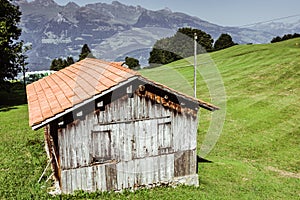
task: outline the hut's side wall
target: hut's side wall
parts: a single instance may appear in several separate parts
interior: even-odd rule
[[[60,162],[61,168],[61,180],[62,192],[67,193],[71,193],[75,190],[83,189],[87,191],[104,190],[116,190],[154,184],[179,182],[189,184],[198,184],[198,177],[196,173],[196,167],[197,119],[187,114],[178,114],[170,110],[165,108],[160,104],[156,104],[134,94],[133,98],[124,97],[113,102],[105,107],[105,110],[98,113],[92,113],[86,116],[85,119],[79,122],[70,124],[65,128],[59,130],[58,134]]]

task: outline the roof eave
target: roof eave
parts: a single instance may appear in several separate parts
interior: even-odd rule
[[[184,94],[179,92],[164,85],[151,80],[144,77],[140,75],[139,74],[140,79],[145,81],[146,82],[151,83],[157,87],[159,87],[164,90],[168,91],[168,92],[176,94],[176,96],[180,96],[180,97],[192,102],[193,102],[199,105],[199,107],[203,108],[207,110],[212,111],[220,110],[220,108],[212,104],[206,102]]]
[[[107,94],[116,89],[123,86],[124,85],[137,79],[138,79],[138,76],[133,76],[122,82],[106,90],[101,93],[94,96],[78,104],[59,113],[54,116],[47,119],[39,123],[31,125],[32,126],[32,130],[37,130],[45,126],[55,120],[58,119],[66,114],[75,110],[86,104],[90,103],[94,101],[100,97]]]

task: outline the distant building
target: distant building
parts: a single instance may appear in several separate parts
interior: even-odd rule
[[[213,105],[178,92],[158,83],[149,80],[135,72],[116,63],[107,62],[91,58],[87,58],[27,86],[30,125],[35,130],[45,127],[45,139],[47,152],[51,162],[57,189],[63,193],[72,193],[76,190],[93,191],[99,190],[103,191],[120,190],[128,188],[135,188],[165,184],[179,184],[198,185],[197,162],[197,129],[198,121],[197,114],[200,107],[212,111],[219,109]]]
[[[50,75],[56,72],[57,71],[49,70],[44,70],[40,71],[37,71],[25,72],[25,78],[26,84],[29,84],[34,82],[40,79]],[[23,82],[24,80],[23,74],[21,73],[20,73],[17,78],[19,81]]]

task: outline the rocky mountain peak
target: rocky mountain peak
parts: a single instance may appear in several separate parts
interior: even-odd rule
[[[79,5],[74,2],[69,2],[63,7],[71,9],[78,9],[81,7]]]
[[[38,5],[45,7],[52,6],[58,6],[58,4],[53,0],[32,0],[34,1],[30,2],[31,4]]]
[[[123,4],[118,1],[112,1],[112,5],[119,6],[124,6],[124,4]]]

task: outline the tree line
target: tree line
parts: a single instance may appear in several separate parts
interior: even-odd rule
[[[299,38],[300,36],[300,34],[296,33],[292,34],[285,34],[284,36],[280,37],[281,36],[274,37],[271,41],[271,43],[274,43],[283,41],[295,38]]]
[[[61,58],[57,58],[53,59],[50,66],[50,70],[58,71],[62,69],[75,63],[74,58],[70,56],[65,59]],[[90,49],[87,44],[84,44],[81,50],[78,61],[85,59],[86,57],[95,58],[92,53]]]
[[[65,59],[61,58],[57,58],[53,59],[50,66],[50,70],[58,71],[62,69],[75,63],[74,58],[70,56]],[[140,69],[139,59],[138,61],[137,59],[130,57],[125,57],[125,61],[126,62],[122,63],[129,67],[128,68],[136,70]],[[80,61],[88,57],[89,58],[95,58],[87,44],[84,44],[81,50],[78,61]]]
[[[197,37],[196,41],[198,45],[197,54],[215,51],[227,48],[236,45],[233,41],[231,36],[225,33],[221,34],[215,43],[211,35],[203,31],[198,29],[186,28],[179,28],[177,32],[171,37],[164,38],[157,41],[156,42],[153,47],[148,60],[150,65],[165,64],[178,60],[194,55],[194,36],[196,33]]]

